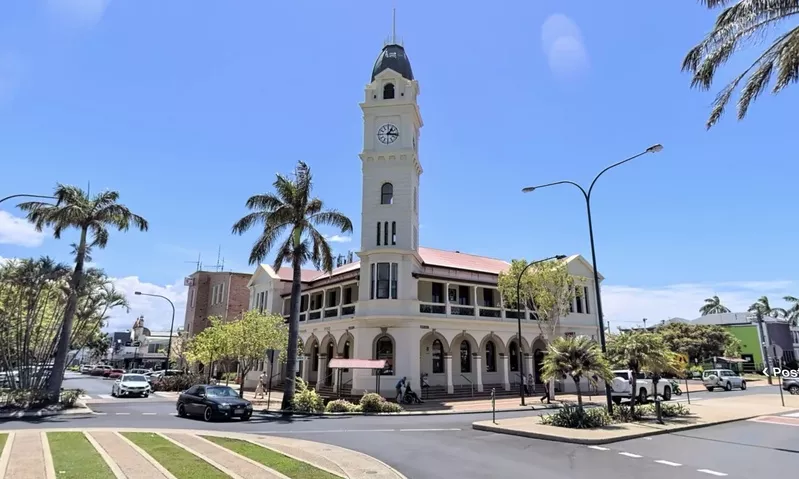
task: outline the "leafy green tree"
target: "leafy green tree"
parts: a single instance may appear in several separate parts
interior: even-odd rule
[[[586,378],[592,383],[596,383],[595,376],[609,382],[612,378],[612,372],[608,362],[597,343],[586,336],[577,336],[575,337],[559,337],[550,342],[547,353],[543,360],[542,371],[542,379],[549,381],[566,376],[571,376],[575,383],[578,400],[578,406],[582,411],[583,405],[580,379]]]
[[[226,323],[218,316],[208,317],[210,325],[197,334],[187,343],[185,355],[189,362],[199,362],[205,365],[210,372],[213,363],[216,362],[221,365],[226,373],[227,362],[234,359],[233,345],[229,327],[225,328]]]
[[[131,225],[142,231],[148,230],[148,223],[144,218],[131,212],[126,206],[118,203],[119,193],[112,191],[105,191],[90,197],[88,193],[77,187],[68,185],[58,184],[54,192],[55,204],[36,201],[22,203],[17,206],[27,213],[28,220],[40,231],[47,227],[52,227],[54,238],[59,239],[65,230],[75,227],[79,232],[79,241],[76,248],[75,265],[69,284],[69,294],[60,331],[53,367],[48,386],[48,395],[52,401],[57,401],[60,395],[73,326],[73,322],[79,306],[79,295],[83,286],[85,261],[87,253],[91,247],[105,248],[109,238],[109,226],[121,231],[127,231]]]
[[[792,296],[786,296],[783,298],[787,303],[792,303],[792,306],[786,310],[785,319],[792,322],[794,326],[799,326],[799,298]]]
[[[637,375],[643,371],[650,372],[656,375],[652,388],[657,392],[657,375],[669,372],[676,372],[675,358],[664,341],[662,335],[643,330],[635,330],[616,335],[607,345],[607,354],[612,364],[618,367],[623,367],[631,371],[631,410],[634,410],[637,391]]]
[[[762,296],[754,303],[750,307],[748,311],[754,313],[759,314],[763,317],[767,317],[776,318],[785,317],[787,313],[786,309],[771,306],[767,296]]]
[[[710,31],[702,41],[690,50],[683,61],[682,69],[693,74],[691,85],[704,90],[709,90],[719,68],[745,46],[756,44],[776,26],[799,12],[799,0],[699,0],[710,9],[723,7]],[[791,83],[799,81],[799,28],[792,28],[778,34],[769,45],[756,55],[755,60],[736,76],[717,94],[706,127],[711,127],[718,122],[735,91],[740,87],[740,94],[737,104],[737,115],[739,120],[744,118],[752,101],[765,91],[774,79],[772,93],[778,93]]]
[[[685,354],[692,360],[704,360],[717,356],[727,356],[727,353],[734,353],[730,356],[738,356],[740,352],[735,353],[736,347],[740,350],[740,342],[728,331],[719,325],[701,325],[672,322],[659,327],[654,331],[663,338],[666,345],[672,352]]]
[[[273,267],[276,271],[285,263],[290,263],[293,270],[290,306],[289,336],[286,354],[286,378],[282,408],[286,411],[291,408],[297,370],[297,348],[299,329],[299,315],[301,291],[301,269],[304,263],[311,262],[317,269],[332,272],[334,258],[329,244],[317,227],[326,225],[334,227],[344,233],[353,231],[352,221],[337,210],[326,209],[321,199],[311,196],[313,183],[310,168],[303,162],[298,162],[293,179],[279,174],[273,184],[275,192],[251,196],[246,203],[246,207],[253,211],[242,218],[233,225],[232,232],[240,235],[259,224],[263,228],[251,251],[249,259],[250,264],[260,263],[277,244]],[[286,239],[279,243],[284,234]]]
[[[705,303],[699,310],[702,316],[712,314],[725,313],[729,313],[730,311],[727,307],[722,304],[718,296],[714,295],[713,297],[705,299]]]
[[[241,377],[239,394],[243,397],[244,379],[249,372],[253,370],[256,364],[265,359],[267,350],[271,349],[281,351],[285,351],[288,340],[288,329],[281,315],[260,313],[256,310],[251,310],[243,313],[240,319],[224,325],[229,331],[232,350],[232,354],[239,363],[239,373]]]

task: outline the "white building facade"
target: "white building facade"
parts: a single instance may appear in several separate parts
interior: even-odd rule
[[[382,394],[392,397],[396,382],[405,376],[414,390],[420,391],[420,378],[425,374],[432,389],[452,394],[459,389],[510,391],[519,382],[518,359],[522,357],[524,374],[533,373],[536,383],[540,383],[540,365],[548,340],[531,311],[522,311],[522,339],[518,339],[516,310],[505,310],[497,285],[498,274],[510,267],[508,261],[419,246],[419,180],[423,171],[419,156],[419,136],[423,125],[417,100],[420,90],[404,48],[397,44],[385,45],[377,60],[361,106],[364,124],[363,148],[359,156],[362,162],[362,212],[360,261],[339,267],[329,274],[304,269],[300,319],[301,376],[319,389],[327,388],[356,395],[379,388]],[[592,269],[582,256],[575,255],[566,259],[570,273],[580,278],[580,290],[569,315],[561,319],[554,335],[583,335],[599,339]],[[291,268],[272,269],[269,265],[259,265],[250,281],[250,307],[288,316]],[[334,375],[327,363],[334,358],[386,360],[388,367],[379,374],[372,370],[350,369]],[[561,383],[568,390],[575,388],[571,379]]]

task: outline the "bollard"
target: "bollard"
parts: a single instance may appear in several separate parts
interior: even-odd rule
[[[685,380],[685,390],[687,397],[687,401],[689,405],[691,404],[689,387],[688,386],[688,379],[686,375]]]
[[[491,393],[492,414],[492,421],[495,425],[496,423],[496,419],[495,398],[495,388],[492,388]]]

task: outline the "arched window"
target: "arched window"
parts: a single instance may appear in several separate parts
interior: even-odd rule
[[[313,348],[312,346],[311,364],[313,373],[318,371],[318,366],[319,360],[318,362],[319,354],[319,347],[318,343],[314,343]]]
[[[390,183],[384,183],[381,187],[381,204],[387,205],[393,204],[393,185]]]
[[[343,356],[341,356],[345,359],[350,359],[351,350],[351,346],[350,341],[346,341],[344,347]],[[347,373],[349,370],[345,368],[345,369],[341,369],[342,373]]]
[[[519,360],[519,352],[517,343],[515,341],[511,341],[508,348],[509,352],[510,371],[514,372],[518,372]]]
[[[392,339],[388,336],[384,335],[377,339],[375,343],[375,359],[382,360],[386,360],[386,367],[381,374],[386,375],[394,375],[394,344]]]
[[[394,99],[395,97],[395,88],[393,84],[392,83],[388,83],[384,85],[383,90],[383,99]]]
[[[485,346],[486,352],[486,359],[485,357],[486,365],[486,372],[496,372],[497,369],[496,364],[496,350],[493,341],[488,341]]]
[[[460,349],[461,373],[467,373],[471,372],[471,350],[469,342],[465,340],[463,340],[460,345]]]
[[[443,349],[441,341],[435,338],[432,345],[432,372],[435,374],[444,373],[443,353]]]

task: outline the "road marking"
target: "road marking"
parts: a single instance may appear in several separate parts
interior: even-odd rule
[[[157,415],[157,413],[145,412],[146,413],[142,413],[142,415]]]
[[[632,458],[640,458],[643,456],[626,452],[620,452],[619,455],[621,455]]]
[[[794,413],[785,414],[782,416],[787,417],[799,417],[799,412],[796,412]]]
[[[129,415],[132,413],[123,413],[125,412],[121,413],[119,412],[114,414],[118,416],[123,415]]]
[[[609,448],[598,446],[588,446],[588,448],[589,448],[601,451],[608,451],[609,449]]]
[[[442,432],[459,431],[462,429],[456,428],[424,428],[414,429],[408,428],[410,429],[399,429],[400,432]]]
[[[665,465],[676,467],[681,466],[682,464],[664,460],[658,460],[654,461],[654,462]]]
[[[707,469],[699,469],[696,471],[703,473],[716,476],[727,476],[727,474],[725,473],[720,472]]]
[[[92,412],[92,414],[97,415],[107,415],[107,413],[101,412]]]

